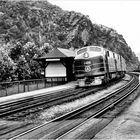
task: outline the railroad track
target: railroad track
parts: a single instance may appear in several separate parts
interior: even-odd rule
[[[25,110],[39,106],[44,104],[48,104],[48,103],[63,99],[64,98],[65,98],[69,97],[73,95],[72,93],[75,92],[75,93],[79,93],[85,90],[81,89],[68,89],[70,90],[66,90],[53,93],[54,94],[49,94],[32,97],[27,97],[26,99],[22,99],[6,103],[4,103],[0,104],[0,117],[4,117],[8,115],[15,114],[13,113],[19,112],[23,110]]]
[[[93,93],[102,89],[104,89],[109,85],[107,85],[103,87],[99,86],[99,87],[97,86],[93,88],[89,88],[83,89],[85,88],[75,89],[76,88],[69,89],[62,91],[56,92],[52,94],[49,94],[41,95],[33,97],[29,97],[22,99],[20,99],[18,100],[0,104],[0,118],[8,116],[7,118],[9,119],[10,117],[10,120],[15,119],[19,117],[21,118],[22,117],[29,115],[29,114],[39,112],[39,111],[47,108],[51,106],[57,105],[61,103],[76,99],[92,93],[93,95]],[[111,86],[114,83],[110,83]],[[116,82],[118,82],[117,80]]]
[[[16,134],[13,137],[12,135],[8,137],[12,140],[15,139],[64,139],[86,139],[93,138],[96,133],[97,130],[102,128],[108,124],[112,119],[113,118],[107,119],[100,119],[102,118],[97,119],[96,117],[98,117],[102,115],[107,111],[114,107],[117,104],[123,100],[128,96],[135,90],[137,89],[139,85],[138,81],[134,75],[134,78],[128,83],[121,88],[113,92],[106,96],[85,106],[79,108],[75,110],[61,116],[51,121],[45,123],[33,128],[26,130],[28,131],[23,132]],[[100,128],[97,127],[100,126]]]

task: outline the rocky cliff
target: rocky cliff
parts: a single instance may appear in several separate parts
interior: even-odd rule
[[[113,29],[110,28],[103,25],[93,24],[88,16],[72,11],[65,11],[58,7],[53,5],[46,1],[8,1],[0,1],[0,49],[2,58],[0,61],[1,66],[0,73],[4,73],[3,77],[1,77],[1,81],[6,80],[10,78],[14,79],[15,77],[21,80],[21,79],[38,78],[40,73],[39,66],[33,59],[42,55],[46,52],[55,47],[70,48],[80,48],[87,45],[99,45],[103,47],[116,52],[123,56],[126,60],[128,70],[136,69],[139,62],[136,56],[128,45],[123,36]]]

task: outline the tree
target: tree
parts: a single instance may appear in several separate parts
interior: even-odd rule
[[[7,45],[8,46],[4,45],[2,46],[0,46],[0,57],[1,55],[0,62],[0,81],[8,81],[14,78],[15,74],[14,74],[16,67],[16,65],[12,59],[10,58],[9,53],[9,48],[8,50],[9,46]]]

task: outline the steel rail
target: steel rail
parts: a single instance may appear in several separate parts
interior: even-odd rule
[[[42,97],[46,97],[52,95],[52,92],[51,93],[40,95],[35,95],[37,96],[33,95],[35,96],[23,97],[25,98],[15,99],[15,100],[2,103],[0,103],[0,108],[3,106],[7,106],[7,107],[11,105],[12,104],[18,104],[18,103],[26,101],[26,100],[37,99],[41,98],[42,100]],[[68,91],[68,90],[69,89],[64,89],[66,90],[58,91],[54,91],[53,93],[62,93]],[[70,89],[69,90],[73,90],[73,89],[74,88]]]
[[[19,112],[25,110],[39,106],[46,104],[47,104],[60,100],[64,99],[70,97],[68,98],[75,96],[79,94],[80,96],[80,93],[86,92],[87,94],[92,91],[93,92],[95,92],[100,89],[96,87],[95,89],[90,88],[86,89],[79,89],[67,90],[58,92],[55,96],[55,98],[53,93],[52,97],[50,94],[49,96],[47,95],[39,96],[39,98],[35,97],[36,98],[32,97],[31,97],[27,99],[20,101],[15,102],[13,103],[14,102],[5,105],[5,106],[0,107],[0,117],[4,117],[11,114]],[[45,98],[47,99],[44,99]]]
[[[93,102],[88,105],[86,105],[70,112],[63,115],[50,121],[40,125],[24,132],[17,135],[11,138],[10,140],[16,139],[31,132],[40,128],[53,122],[61,120],[65,120],[73,117],[73,116],[78,114],[86,110],[87,107],[89,109],[91,106],[92,104],[92,107],[99,104],[100,103],[105,99],[108,97],[106,96],[105,96],[100,99],[97,99],[99,100]],[[133,82],[134,78],[133,79],[122,87],[118,89],[113,92],[112,92],[107,96],[115,96],[112,94],[116,94],[120,92],[130,85]]]
[[[0,117],[3,117],[13,113],[27,109],[28,109],[41,105],[48,103],[53,102],[57,100],[58,100],[68,97],[72,96],[72,94],[68,94],[73,92],[73,90],[69,90],[71,89],[63,91],[58,92],[55,96],[58,96],[59,94],[59,97],[53,97],[50,93],[49,95],[45,95],[37,97],[29,97],[29,98],[18,101],[2,104],[2,106],[0,106]],[[77,89],[75,93],[78,92],[80,92],[80,90],[82,91],[81,89]],[[63,93],[65,94],[62,94]]]
[[[134,84],[134,87],[130,89],[130,91],[126,94],[118,99],[112,103],[111,103],[103,108],[102,108],[93,114],[86,118],[86,120],[85,120],[81,123],[75,127],[71,129],[56,139],[56,140],[63,139],[63,137],[64,137],[69,134],[75,130],[79,127],[86,123],[87,122],[91,119],[95,118],[99,116],[101,116],[101,114],[109,110],[119,103],[120,102],[126,98],[136,90],[140,85],[138,82],[135,86]]]
[[[35,106],[40,106],[46,104],[50,104],[48,103],[54,102],[58,100],[70,97],[74,95],[75,96],[77,94],[81,94],[79,93],[85,92],[85,94],[87,94],[91,92],[91,91],[94,92],[101,89],[98,87],[94,88],[93,90],[93,88],[83,89],[74,89],[74,88],[61,91],[55,92],[54,93],[56,94],[50,94],[52,93],[45,95],[44,94],[42,95],[30,97],[28,97],[26,98],[21,100],[21,99],[18,101],[14,101],[6,103],[0,104],[0,117],[4,117],[11,114],[16,113],[20,111],[26,110],[32,108],[37,107]],[[107,87],[102,87],[105,88]]]

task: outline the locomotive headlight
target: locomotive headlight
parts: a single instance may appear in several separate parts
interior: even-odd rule
[[[83,55],[84,58],[88,58],[89,57],[89,53],[85,52]]]
[[[85,72],[90,72],[91,71],[91,67],[90,66],[86,66],[85,68]]]
[[[84,64],[90,65],[91,63],[91,61],[89,60],[87,61],[85,61]]]

